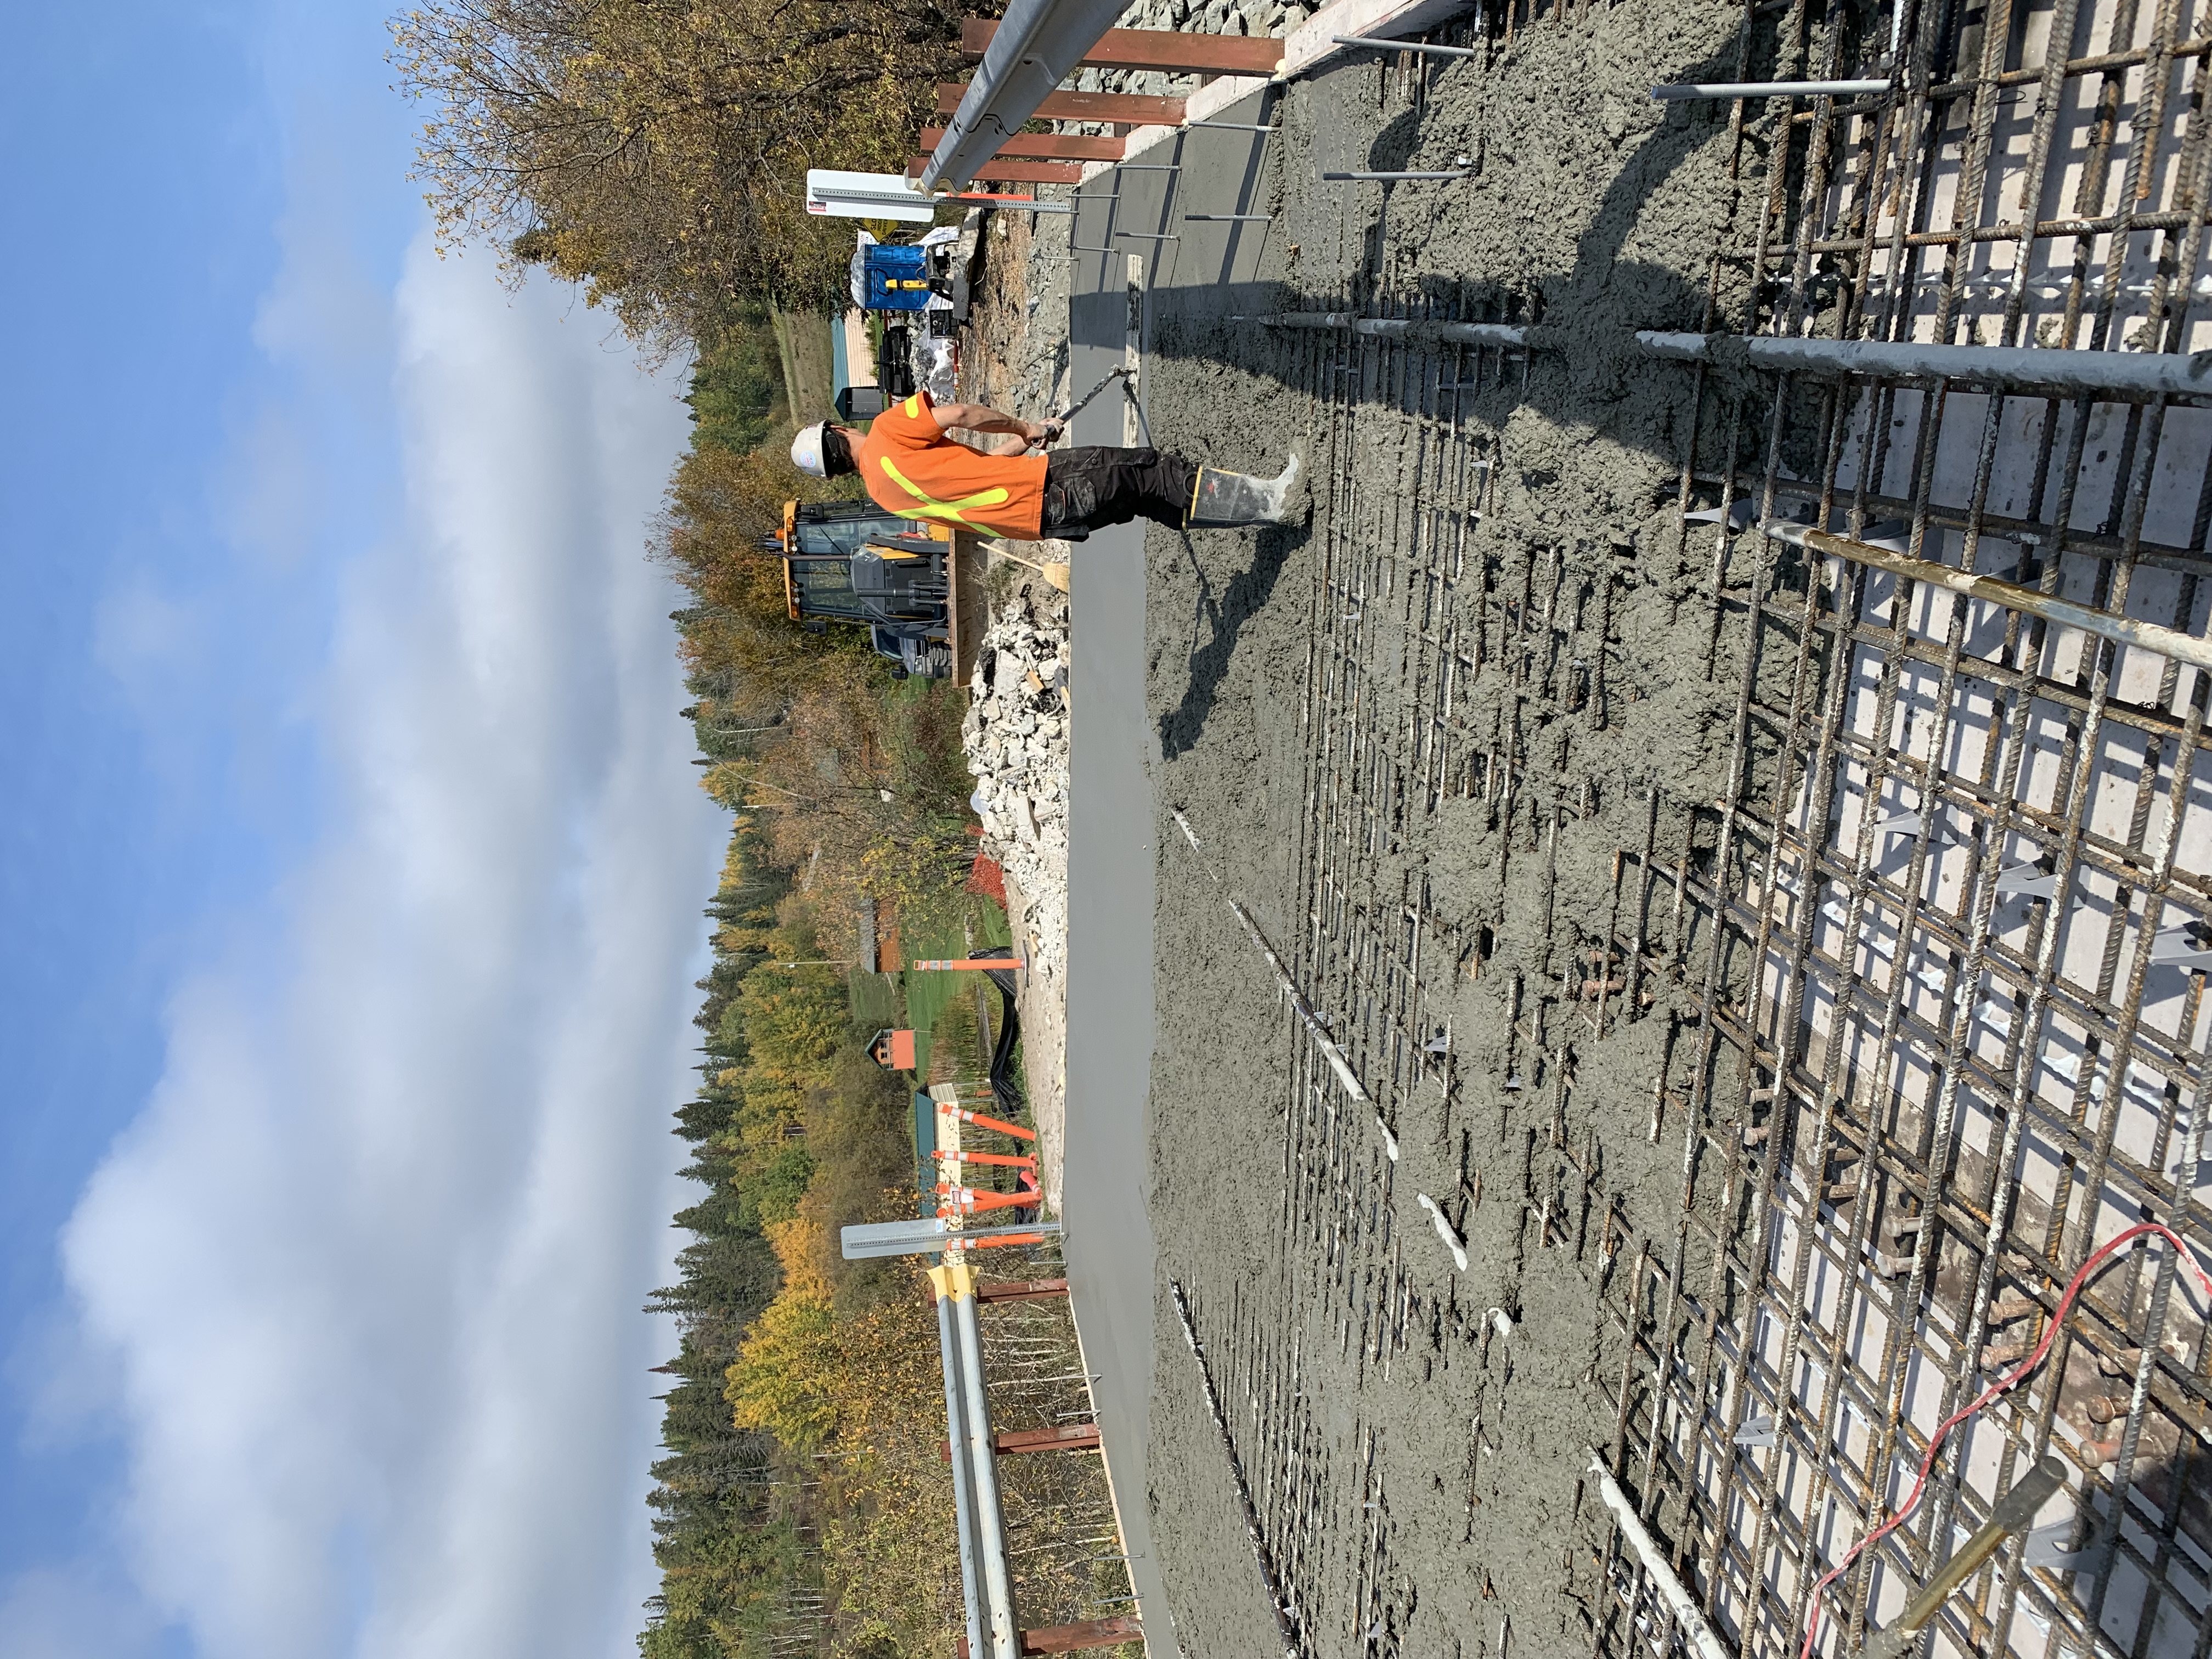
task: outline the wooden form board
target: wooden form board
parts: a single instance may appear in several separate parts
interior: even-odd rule
[[[1121,159],[1125,147],[1121,138],[1020,132],[1004,139],[995,153],[998,156],[1012,160],[1116,161]],[[919,135],[920,148],[933,152],[946,130],[941,127],[925,127]]]
[[[1126,125],[1179,125],[1185,117],[1185,100],[1180,98],[1139,94],[1062,91],[1048,93],[1033,113],[1033,119]],[[948,117],[955,112],[969,89],[967,83],[941,83],[938,88],[937,114]]]
[[[978,167],[971,176],[976,183],[1044,183],[1074,184],[1081,182],[1083,163],[1042,161],[990,162]],[[927,155],[915,156],[908,169],[908,177],[918,177],[927,165],[930,157]]]

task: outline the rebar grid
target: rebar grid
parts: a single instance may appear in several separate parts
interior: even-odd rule
[[[1936,1425],[2033,1349],[2069,1279],[2100,1240],[2146,1217],[2198,1239],[2212,939],[2212,763],[2201,753],[2209,678],[2181,664],[1761,535],[1759,520],[1799,521],[2200,635],[2212,605],[2212,415],[2157,399],[2056,398],[1879,380],[1837,385],[1683,368],[1678,541],[1661,550],[1601,535],[1471,557],[1524,359],[1328,329],[1285,342],[1328,475],[1315,538],[1292,973],[1392,1127],[1464,1123],[1450,992],[1503,972],[1508,1038],[1493,1082],[1537,1127],[1473,1157],[1437,1212],[1462,1231],[1486,1173],[1522,1213],[1522,1248],[1563,1251],[1599,1285],[1620,1345],[1607,1462],[1714,1623],[1745,1656],[1797,1653],[1815,1579],[1902,1500]],[[2192,0],[1932,3],[1910,8],[1892,94],[1729,114],[1748,246],[1715,249],[1702,327],[1862,338],[2179,351],[2203,347],[2212,28]],[[2039,1370],[1947,1442],[1928,1498],[1826,1595],[1818,1650],[1853,1653],[2047,1449],[2075,1471],[2035,1553],[2015,1537],[1947,1604],[1917,1650],[1960,1655],[2212,1652],[2212,1500],[2197,1446],[2212,1435],[2212,1344],[2157,1245],[2093,1279]],[[1401,1232],[1397,1168],[1296,1021],[1285,1020],[1282,1243],[1264,1281],[1227,1291],[1239,1446],[1307,1652],[1382,1652],[1419,1599],[1390,1560],[1376,1432],[1322,1433],[1307,1390],[1439,1375],[1456,1340],[1488,1346],[1483,1318]],[[1622,785],[1577,760],[1621,700],[1616,570],[1678,553],[1707,623],[1699,667],[1728,722],[1711,791],[1636,795],[1643,832],[1615,848],[1609,905],[1559,904],[1558,836]],[[1577,1051],[1661,1021],[1646,1139],[1678,1160],[1672,1226],[1639,1237],[1607,1184],[1607,1152],[1575,1105]],[[1470,811],[1504,830],[1497,890],[1535,892],[1534,935],[1494,967],[1495,939],[1437,915],[1418,860],[1443,814]],[[1737,76],[1784,80],[1863,68],[1868,19],[1801,4],[1747,7]],[[1591,1653],[1672,1652],[1673,1624],[1618,1538],[1607,1545]],[[1441,318],[1439,301],[1395,301],[1383,271],[1330,307]],[[1468,1433],[1469,1539],[1486,1430]]]
[[[1644,1466],[1644,1509],[1667,1516],[1677,1557],[1750,1650],[1795,1650],[1814,1577],[1900,1498],[1935,1425],[2032,1344],[2063,1284],[2100,1238],[2148,1215],[2189,1231],[2204,1101],[2202,963],[2186,963],[2208,911],[2203,674],[2141,652],[1729,529],[1735,497],[1954,564],[2201,634],[2209,434],[2196,410],[1865,383],[1843,388],[1778,382],[1723,413],[1698,375],[1699,445],[1682,474],[1682,504],[1720,485],[1711,553],[1716,673],[1738,688],[1726,793],[1693,808],[1676,886],[1704,922],[1705,958],[1684,1169],[1717,1173],[1717,1201],[1683,1218],[1712,1252],[1702,1297],[1675,1257],[1637,1275],[1617,1458]],[[2179,46],[2187,6],[2082,8],[2064,0],[2046,12],[1931,9],[1909,36],[1905,94],[1863,109],[1818,105],[1767,183],[1753,326],[1859,337],[2187,349],[2204,210],[2203,42]],[[2041,1372],[1948,1447],[1929,1502],[1838,1584],[1831,1650],[1852,1650],[2049,1445],[2074,1461],[2085,1577],[2027,1566],[2019,1540],[1948,1604],[1929,1640],[1944,1652],[2203,1652],[2212,1515],[2189,1496],[2207,1418],[2203,1324],[2162,1257],[2094,1284]],[[1640,933],[1655,874],[1650,853],[1632,857]],[[1772,1450],[1735,1443],[1753,1414],[1775,1420]],[[1804,62],[1836,45],[1793,10]]]

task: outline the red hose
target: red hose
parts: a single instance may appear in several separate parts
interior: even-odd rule
[[[2126,1229],[2089,1255],[2069,1281],[2039,1343],[2021,1364],[1945,1421],[1931,1437],[1913,1486],[1904,1504],[1890,1519],[1863,1537],[1814,1587],[1799,1659],[1810,1659],[1819,1624],[1821,1595],[1868,1547],[1896,1528],[1911,1515],[1922,1496],[1936,1456],[1952,1428],[1977,1413],[2039,1367],[2046,1356],[2073,1303],[2088,1279],[2125,1246],[2147,1235],[2156,1234],[2169,1242],[2210,1299],[2212,1279],[2179,1237],[2163,1223],[2144,1222]]]

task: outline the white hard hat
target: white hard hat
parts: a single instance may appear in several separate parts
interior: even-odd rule
[[[817,422],[801,428],[795,436],[790,452],[793,464],[804,472],[818,478],[829,477],[822,449],[826,422]]]

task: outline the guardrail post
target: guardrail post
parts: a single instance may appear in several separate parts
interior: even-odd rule
[[[945,1387],[949,1446],[963,1453],[949,1457],[953,1483],[966,1634],[963,1643],[969,1651],[979,1651],[981,1646],[981,1613],[978,1594],[975,1512],[966,1456],[965,1389],[959,1369],[959,1350],[952,1323],[951,1297],[938,1278],[951,1270],[941,1267],[931,1273],[933,1286],[937,1286],[936,1306]]]
[[[940,1304],[948,1306],[958,1355],[978,1549],[979,1568],[992,1659],[1018,1659],[1019,1645],[1005,1547],[1004,1528],[983,1376],[983,1364],[974,1301],[965,1262],[956,1262],[933,1271],[933,1279],[944,1273],[947,1286]]]

